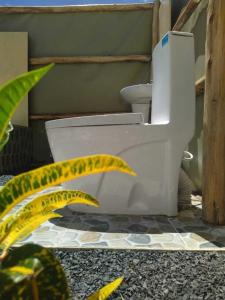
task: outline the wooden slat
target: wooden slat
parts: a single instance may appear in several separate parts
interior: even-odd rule
[[[196,81],[195,86],[196,92],[196,96],[198,96],[202,94],[204,94],[205,88],[205,76],[202,77]]]
[[[29,59],[29,64],[32,65],[43,65],[51,63],[62,64],[69,64],[90,63],[108,63],[123,62],[127,62],[131,61],[136,62],[149,62],[152,58],[148,55],[128,55],[126,56],[83,56],[63,57],[47,57],[33,58]]]
[[[159,0],[155,0],[154,4],[153,13],[152,30],[152,46],[151,44],[152,49],[152,51],[158,42],[159,40],[159,14],[160,2]]]
[[[225,225],[225,57],[224,53],[225,45],[225,0],[209,0],[207,16],[206,60],[206,72],[205,93],[204,106],[203,129],[203,219],[207,222],[217,225]]]
[[[191,15],[194,11],[200,2],[202,0],[189,0],[189,1],[185,7],[182,10],[173,28],[173,31],[180,31],[190,17]]]
[[[169,31],[171,31],[171,20],[172,0],[168,0],[166,1],[162,1],[160,2],[159,15],[159,40]]]
[[[37,121],[45,121],[58,119],[67,118],[77,117],[93,115],[102,115],[116,113],[122,113],[120,112],[103,112],[105,113],[99,112],[94,112],[88,113],[89,112],[85,113],[70,113],[52,114],[38,114],[30,115],[29,118],[30,120]]]
[[[10,7],[0,6],[0,13],[9,14],[37,14],[46,13],[50,14],[52,13],[56,14],[61,13],[68,13],[89,12],[100,12],[121,11],[132,11],[145,10],[149,10],[153,8],[153,4],[152,3],[149,3],[145,4],[128,4],[96,5],[83,5],[67,6],[45,7]]]

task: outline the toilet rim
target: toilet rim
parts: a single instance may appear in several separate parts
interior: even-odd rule
[[[142,113],[118,113],[112,114],[114,113],[110,114],[94,115],[89,116],[85,116],[68,118],[53,120],[45,122],[45,125],[46,129],[62,128],[71,127],[81,127],[94,126],[115,125],[122,125],[143,124],[144,122],[144,118]]]

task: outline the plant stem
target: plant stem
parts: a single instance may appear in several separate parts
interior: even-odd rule
[[[0,256],[0,261],[2,261],[7,255],[7,251],[4,250]]]
[[[39,300],[39,293],[37,285],[36,279],[33,275],[30,280],[31,282],[32,288],[33,300]]]

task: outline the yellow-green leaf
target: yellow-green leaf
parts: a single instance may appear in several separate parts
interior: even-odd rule
[[[27,279],[31,279],[31,277],[36,277],[45,269],[38,258],[27,258],[25,259],[20,261],[15,265],[11,265],[10,267],[6,268],[1,268],[0,272],[3,276],[0,280],[2,279],[4,280],[4,275],[7,275],[8,279],[15,284],[19,284],[22,280]],[[6,290],[8,286],[10,289],[10,285],[5,284],[7,285],[4,285],[4,290]]]
[[[20,102],[22,101],[24,97],[34,86],[53,66],[53,64],[46,66],[34,71],[28,72],[19,76],[13,80],[8,82],[0,88],[0,144],[2,147],[6,141],[5,132],[12,116]]]
[[[124,160],[118,157],[110,155],[93,155],[85,157],[77,158],[52,164],[24,173],[13,178],[9,181],[6,184],[0,191],[0,219],[17,204],[27,197],[48,187],[60,184],[60,183],[74,179],[82,176],[104,172],[114,171],[114,170],[126,173],[135,176],[135,173]]]
[[[6,143],[7,143],[9,139],[10,133],[13,129],[13,124],[12,126],[11,122],[9,122],[7,127],[6,128],[0,141],[0,151],[2,150]]]
[[[0,276],[0,299],[5,300],[19,299],[24,300],[32,299],[47,300],[47,299],[54,300],[66,300],[71,299],[69,290],[63,269],[59,262],[54,256],[52,251],[35,244],[27,244],[20,247],[16,247],[12,249],[1,263]],[[9,270],[16,266],[22,266],[33,270],[34,274],[30,275],[24,275],[20,273],[10,272]],[[36,288],[37,293],[31,293],[31,284],[34,282],[29,279],[35,279],[37,290]],[[39,297],[34,297],[38,295]]]
[[[14,273],[18,273],[24,275],[32,275],[34,274],[34,270],[33,269],[22,266],[14,266],[10,268],[3,270],[6,272]]]
[[[4,220],[0,223],[0,245],[1,243],[1,242],[5,236],[9,231],[13,222],[14,222],[14,214],[13,214],[9,216]]]
[[[2,242],[1,245],[3,252],[2,256],[4,257],[4,256],[8,249],[12,245],[17,241],[18,241],[25,238],[26,237],[33,231],[43,223],[48,220],[52,218],[62,217],[58,214],[53,212],[46,212],[45,214],[41,213],[28,218],[28,217],[23,214],[18,217],[13,224],[13,226]]]
[[[38,258],[33,258],[28,257],[28,258],[18,261],[17,264],[11,264],[7,267],[3,267],[5,260],[2,264],[0,271],[0,299],[12,299],[12,294],[15,294],[15,299],[18,298],[19,294],[23,293],[21,287],[25,284],[30,285],[31,281],[36,279],[44,269],[44,267]],[[19,286],[19,290],[15,287]]]
[[[121,278],[118,278],[112,282],[108,284],[93,294],[88,297],[87,300],[104,300],[108,298],[118,287],[122,282],[123,281],[123,277],[119,277]]]
[[[18,211],[17,210],[16,216],[18,216],[25,213],[26,215],[30,216],[38,214],[38,213],[51,211],[62,208],[67,205],[72,204],[85,204],[94,206],[98,207],[99,205],[98,201],[92,196],[88,194],[78,190],[73,191],[71,190],[60,190],[62,191],[57,191],[42,195],[35,198],[30,202],[28,203]]]
[[[0,243],[11,229],[12,230],[19,217],[23,219],[29,218],[35,215],[42,213],[47,213],[47,212],[62,208],[67,205],[72,204],[81,204],[92,205],[98,207],[99,205],[98,201],[92,196],[88,194],[78,190],[73,191],[71,190],[61,190],[39,196],[35,198],[30,202],[20,209],[15,213],[9,216],[3,221],[0,224]]]

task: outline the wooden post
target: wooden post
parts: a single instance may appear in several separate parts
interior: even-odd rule
[[[153,13],[152,30],[152,51],[158,42],[159,40],[159,14],[160,2],[159,0],[155,0],[153,9]]]
[[[180,31],[189,18],[196,8],[201,1],[202,0],[189,0],[187,4],[184,7],[181,12],[172,30],[175,31]]]
[[[144,3],[142,4],[118,4],[96,5],[81,5],[61,6],[57,6],[55,7],[51,6],[21,7],[23,6],[18,7],[12,6],[0,6],[0,13],[7,14],[40,14],[45,13],[52,14],[59,14],[88,12],[99,12],[122,11],[131,11],[148,10],[153,8],[153,4],[151,3]]]
[[[148,55],[127,55],[125,56],[83,56],[63,57],[48,57],[30,58],[29,60],[29,64],[32,65],[42,65],[51,63],[62,64],[66,64],[93,63],[105,63],[126,62],[144,62],[142,63],[149,62],[152,58]]]
[[[205,90],[203,130],[203,219],[207,222],[214,224],[223,225],[225,224],[225,53],[225,0],[209,0],[207,19],[206,61],[206,77]]]
[[[159,40],[169,31],[171,30],[171,0],[165,0],[161,2],[159,10]]]

